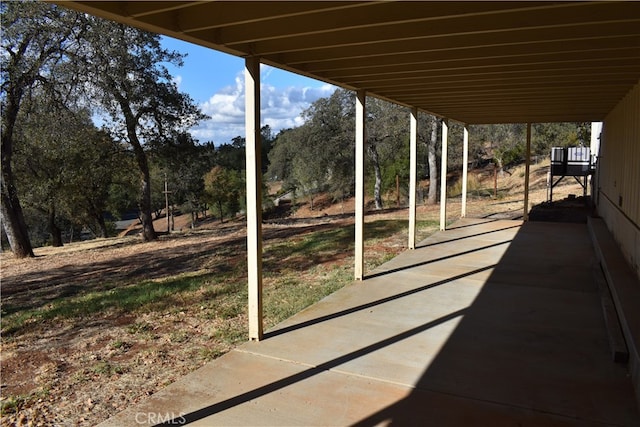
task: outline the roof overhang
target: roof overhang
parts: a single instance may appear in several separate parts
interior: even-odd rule
[[[640,2],[451,2],[439,2],[253,1],[55,1],[61,5],[242,57],[258,56],[263,63],[350,89],[366,90],[370,95],[470,124],[578,121],[601,121],[640,79]]]

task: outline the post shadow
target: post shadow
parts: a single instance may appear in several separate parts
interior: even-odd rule
[[[591,275],[590,268],[594,258],[586,227],[565,228],[558,224],[525,223],[452,334],[406,397],[353,424],[359,427],[382,425],[406,426],[411,425],[458,426],[463,425],[565,425],[569,426],[598,425],[640,426],[640,416],[627,368],[611,361],[606,330],[601,310],[599,293]]]
[[[265,333],[265,339],[270,338],[297,330],[324,322],[351,314],[406,297],[437,287],[448,283],[492,269],[496,265],[490,265],[475,270],[458,275],[397,294],[351,308],[327,315],[271,331]]]
[[[459,241],[485,235],[491,234],[496,232],[503,231],[514,228],[518,228],[522,225],[518,224],[516,225],[507,227],[495,230],[492,230],[470,235],[467,235],[447,240],[421,245],[416,246],[416,249],[426,248],[456,241]],[[448,231],[452,229],[448,229]]]
[[[489,249],[506,244],[510,244],[511,240],[504,241],[492,244],[477,248],[472,249],[441,257],[417,263],[407,266],[400,267],[371,274],[366,276],[366,279],[369,279],[386,275],[402,271],[416,267],[427,265],[433,263],[448,260],[460,256],[466,255],[484,250]]]
[[[324,372],[328,371],[348,362],[408,338],[465,314],[466,309],[461,309],[421,325],[344,355],[325,362],[296,374],[286,377],[269,384],[241,394],[198,410],[182,415],[177,419],[173,419],[156,426],[171,425],[186,425],[203,419],[207,417],[276,391]]]

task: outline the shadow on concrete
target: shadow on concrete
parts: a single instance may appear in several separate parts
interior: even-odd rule
[[[472,238],[484,235],[486,235],[509,229],[520,227],[520,222],[516,225],[502,228],[478,233],[459,237],[445,240],[432,243],[426,243],[421,245],[417,245],[416,249],[424,248],[448,243]],[[461,228],[462,227],[457,227],[454,229]],[[451,230],[455,228],[449,229]]]
[[[378,384],[394,384],[407,390],[403,397],[383,407],[366,407],[366,416],[353,419],[348,424],[360,426],[386,425],[481,426],[573,426],[596,425],[638,426],[640,419],[632,386],[625,366],[613,363],[610,356],[598,289],[591,274],[594,255],[586,228],[581,224],[528,223],[522,225],[504,253],[487,257],[487,264],[467,273],[453,275],[425,285],[426,278],[420,280],[421,268],[433,262],[416,263],[379,276],[372,282],[381,288],[406,286],[403,291],[287,326],[268,334],[276,343],[287,344],[286,337],[317,333],[319,328],[311,327],[331,320],[342,319],[339,330],[356,332],[335,346],[331,340],[308,341],[319,351],[329,356],[314,364],[300,355],[300,342],[289,355],[287,348],[277,348],[290,360],[307,368],[192,411],[164,424],[188,424],[270,395],[294,396],[282,392],[292,386],[301,387],[309,379],[330,371],[336,388],[345,387],[340,381],[367,378],[370,395],[386,389]],[[400,342],[410,343],[414,352],[403,367],[411,369],[409,361],[418,360],[413,384],[395,376],[394,368],[376,365],[381,360],[392,361],[399,366],[407,355],[394,352]],[[450,301],[446,310],[426,321],[419,312],[407,311],[406,304],[412,300],[419,307],[434,300],[436,289]],[[332,425],[333,413],[325,413],[320,406],[312,411],[316,424]],[[252,349],[271,360],[285,360],[258,345]],[[372,317],[398,312],[404,310],[402,322]],[[457,256],[482,250],[478,248],[438,258],[455,264]],[[370,313],[364,324],[353,324],[363,316],[347,316],[365,310]],[[444,336],[442,326],[455,319],[457,323]],[[486,279],[470,276],[489,269],[494,269]],[[283,411],[290,410],[293,403],[287,400],[278,403]],[[376,401],[365,396],[353,399],[358,403]],[[414,267],[410,276],[398,272]],[[377,338],[371,341],[361,338],[368,334]],[[338,402],[347,412],[349,402]],[[500,256],[498,264],[489,263],[496,256]],[[444,284],[452,285],[449,295]],[[239,411],[253,410],[248,405]],[[489,233],[476,233],[480,238]],[[313,389],[308,395],[321,392]],[[501,242],[484,248],[508,243]]]
[[[447,260],[460,256],[466,255],[496,247],[507,244],[511,243],[511,240],[507,240],[505,241],[499,242],[484,246],[475,248],[449,255],[406,266],[404,266],[367,275],[365,279],[369,279],[399,272],[405,270]]]
[[[433,283],[388,297],[354,307],[345,310],[292,325],[267,332],[263,335],[265,339],[271,338],[283,334],[314,325],[364,310],[396,300],[410,296],[456,280],[471,276],[481,272],[489,270],[495,267],[494,265],[484,267],[440,281]]]
[[[552,202],[544,202],[532,207],[529,214],[529,220],[534,221],[580,223],[587,224],[587,217],[593,215],[593,210],[591,203],[590,197],[570,197],[560,200]]]
[[[187,414],[181,416],[181,425],[188,424],[202,419],[222,411],[258,398],[332,369],[352,360],[356,359],[422,332],[463,315],[466,310],[460,310],[442,317],[433,321],[388,338],[371,345],[318,365],[314,367],[245,393]],[[177,420],[171,420],[167,422],[159,425],[175,425]]]
[[[632,387],[625,366],[614,363],[611,359],[601,311],[599,293],[591,275],[592,252],[585,227],[525,223],[477,297],[433,362],[429,365],[411,393],[406,398],[359,421],[355,426],[392,425],[426,425],[449,426],[476,425],[602,425],[637,426],[640,421]]]
[[[488,219],[481,222],[462,223],[458,223],[448,227],[447,230],[454,230],[472,227],[477,227],[480,225],[500,221],[497,219]]]

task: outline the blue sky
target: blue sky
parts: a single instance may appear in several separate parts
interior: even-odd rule
[[[212,141],[217,144],[227,143],[237,136],[245,136],[244,123],[244,60],[233,56],[168,37],[162,37],[162,44],[165,48],[187,54],[183,67],[168,67],[181,92],[188,93],[205,114],[210,117],[191,130],[193,136],[201,142]],[[261,103],[262,125],[268,124],[274,132],[302,124],[300,113],[318,98],[329,96],[336,90],[334,86],[264,65],[261,65]]]

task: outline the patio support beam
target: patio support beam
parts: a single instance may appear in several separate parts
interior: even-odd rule
[[[248,285],[249,339],[257,341],[262,339],[263,335],[262,271],[262,202],[261,143],[260,120],[260,61],[258,57],[250,57],[245,59],[245,120],[246,142],[245,152],[246,156],[246,196]]]
[[[447,179],[447,156],[448,134],[448,119],[442,119],[442,139],[441,162],[441,183],[440,206],[440,230],[443,231],[446,229],[446,201]]]
[[[365,122],[366,112],[365,108],[366,94],[365,90],[358,90],[356,96],[356,112],[355,135],[355,257],[354,276],[356,280],[363,280],[364,276],[364,166],[365,134]]]
[[[468,177],[468,155],[469,147],[468,140],[469,138],[468,125],[464,123],[463,136],[463,158],[462,181],[462,189],[461,212],[461,218],[466,217],[467,187]]]
[[[411,109],[410,116],[410,160],[409,203],[409,212],[408,249],[415,249],[416,245],[416,189],[417,161],[417,123],[418,109],[415,107]]]
[[[531,123],[527,123],[526,146],[525,170],[524,195],[523,220],[528,222],[529,216],[529,177],[530,173],[531,153]]]

